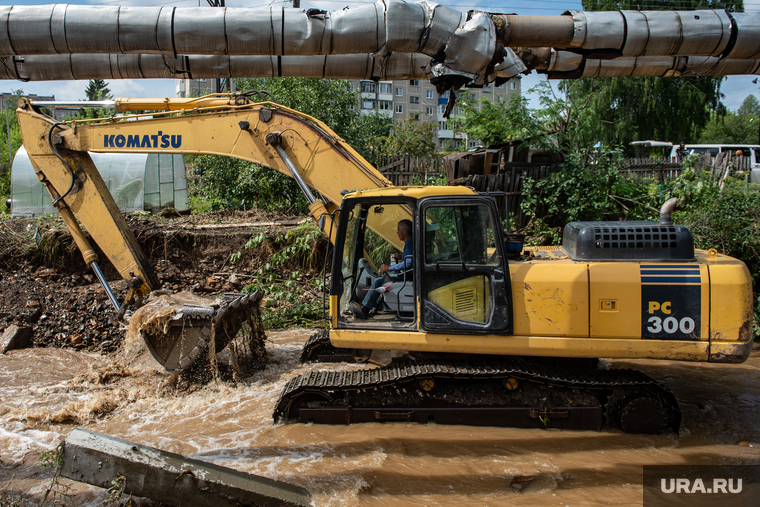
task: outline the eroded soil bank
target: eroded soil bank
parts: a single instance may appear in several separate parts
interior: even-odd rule
[[[12,324],[32,327],[34,347],[55,347],[108,353],[118,351],[124,336],[125,325],[114,321],[114,309],[91,270],[87,268],[60,219],[52,218],[47,220],[7,221],[0,224],[0,331]],[[255,210],[246,212],[227,211],[169,219],[129,216],[127,222],[155,270],[164,287],[171,292],[190,291],[197,294],[210,296],[226,292],[238,292],[257,279],[256,274],[278,248],[276,240],[305,222],[305,218],[276,216]],[[121,301],[126,291],[126,284],[101,253],[100,263],[112,288]],[[305,272],[294,280],[306,298],[320,298],[321,294],[311,283],[310,273]],[[315,258],[309,263],[314,269],[321,268],[322,248],[315,248]],[[279,269],[281,277],[286,279],[297,267],[284,263]],[[268,238],[253,247],[245,248],[246,243],[257,234]],[[272,306],[277,301],[263,302]]]

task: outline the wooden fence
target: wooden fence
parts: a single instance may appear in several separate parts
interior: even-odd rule
[[[666,157],[662,158],[634,158],[624,159],[622,172],[632,176],[647,178],[652,178],[662,181],[676,178],[683,170],[678,159],[674,157]],[[751,169],[751,158],[747,156],[736,156],[729,152],[723,152],[713,159],[709,153],[702,155],[696,166],[701,169],[710,166],[714,168],[720,167],[725,174],[727,167],[730,173],[744,172],[748,174]]]
[[[439,184],[445,184],[445,174],[442,157],[419,157],[406,155],[404,156],[387,157],[378,163],[378,170],[396,186],[415,185],[428,185],[436,182]]]
[[[526,179],[539,180],[547,177],[554,172],[560,170],[560,164],[546,165],[541,165],[522,163],[507,163],[503,170],[495,174],[472,174],[448,183],[452,185],[462,185],[471,187],[480,192],[489,192],[493,193],[501,212],[506,212],[508,217],[514,220],[516,227],[523,227],[528,224],[529,219],[522,210],[521,205],[523,198],[523,183]],[[543,216],[544,210],[541,204],[536,211],[538,216]]]
[[[500,171],[494,174],[470,174],[466,176],[448,181],[448,185],[460,185],[469,186],[480,192],[491,192],[496,199],[501,211],[508,213],[509,217],[514,219],[517,225],[521,227],[527,224],[528,220],[521,208],[523,182],[526,178],[537,179],[545,178],[548,174],[559,170],[559,164],[543,165],[524,163],[508,163]],[[421,185],[430,184],[434,180],[440,184],[446,182],[446,174],[443,157],[423,157],[399,156],[388,158],[382,161],[378,168],[382,174],[396,185]],[[539,214],[544,211],[539,209]]]

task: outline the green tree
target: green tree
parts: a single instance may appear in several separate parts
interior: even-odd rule
[[[700,143],[709,144],[757,144],[760,136],[760,115],[760,103],[754,96],[750,95],[745,100],[736,113],[729,111],[722,114],[717,112],[713,114],[699,137]]]
[[[737,114],[744,115],[753,115],[756,117],[760,118],[760,102],[754,95],[750,95],[745,98],[742,104],[737,111]]]
[[[460,106],[461,114],[454,119],[459,126],[458,130],[467,134],[469,138],[481,140],[487,146],[496,143],[539,136],[545,132],[544,127],[528,108],[528,98],[518,95],[513,95],[508,101],[494,102],[483,97],[479,101],[464,100]]]
[[[483,99],[475,103],[466,101],[462,105],[462,114],[456,118],[462,131],[472,138],[480,139],[487,145],[499,142],[530,139],[532,146],[546,151],[567,153],[582,152],[595,142],[592,125],[594,116],[593,112],[587,105],[590,95],[576,91],[580,85],[575,81],[563,81],[560,86],[561,95],[558,96],[548,82],[544,81],[537,86],[529,90],[528,94],[537,94],[542,108],[533,111],[528,107],[529,101],[525,96],[514,95],[506,102],[493,102]]]
[[[367,161],[376,166],[383,155],[382,148],[384,140],[390,135],[393,128],[393,122],[392,118],[381,115],[376,112],[368,114],[359,114],[352,123],[349,136],[352,147],[362,155]]]
[[[386,155],[397,155],[430,156],[434,155],[436,151],[436,147],[434,139],[436,126],[433,122],[425,122],[412,118],[408,118],[393,125],[391,130],[388,135],[380,139],[380,152]]]
[[[352,124],[358,117],[356,106],[357,97],[354,91],[349,89],[348,81],[311,78],[279,77],[267,77],[263,78],[252,78],[236,79],[235,83],[238,90],[262,90],[270,93],[279,104],[291,108],[320,120],[351,144]]]
[[[295,180],[276,171],[241,160],[215,156],[201,156],[192,160],[200,176],[191,185],[191,202],[198,203],[205,201],[209,205],[216,208],[230,206],[259,207],[266,210],[304,214],[307,210],[307,204]],[[353,142],[372,138],[370,125],[362,123],[356,108],[356,93],[349,89],[347,81],[306,78],[277,77],[273,78],[248,78],[235,80],[237,89],[248,91],[256,90],[269,92],[279,104],[309,115],[324,123],[355,148],[362,144]],[[369,148],[356,149],[363,155],[369,153]]]
[[[20,97],[24,95],[23,90],[15,90],[7,100],[7,109],[0,112],[0,151],[0,211],[5,210],[5,201],[10,196],[11,172],[12,163],[16,152],[22,145],[22,140],[15,109]],[[8,145],[8,133],[10,130],[10,148]]]
[[[105,100],[111,98],[111,91],[108,87],[108,83],[101,79],[94,79],[89,81],[85,91],[86,96],[88,101],[94,101]]]
[[[599,116],[595,130],[598,140],[609,145],[619,145],[627,152],[632,152],[631,141],[649,139],[692,142],[697,139],[701,131],[711,118],[711,114],[722,109],[720,87],[723,77],[704,77],[674,78],[644,77],[583,79],[577,92],[588,94],[591,98],[588,105]],[[743,12],[743,1],[731,1],[681,0],[677,6],[679,10],[686,10],[704,8],[724,9],[734,12]],[[582,4],[585,11],[629,9],[639,10],[639,4],[632,0],[583,0]],[[670,10],[674,7],[671,1],[653,0],[646,5],[646,10]]]

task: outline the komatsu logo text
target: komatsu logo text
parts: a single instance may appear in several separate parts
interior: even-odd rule
[[[164,134],[159,130],[157,134],[149,135],[104,135],[104,148],[168,148],[170,147],[176,149],[180,148],[182,143],[182,135],[172,135]]]

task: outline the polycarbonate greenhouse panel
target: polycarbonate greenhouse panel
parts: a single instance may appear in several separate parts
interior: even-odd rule
[[[159,154],[109,154],[89,153],[119,208],[123,212],[146,211],[158,212],[165,204],[171,204],[178,211],[188,210],[184,160],[181,155],[166,155],[161,157],[165,167],[160,171]],[[36,176],[33,167],[23,145],[17,152],[13,162],[11,176],[11,213],[13,217],[39,216],[58,213],[52,205],[50,196]],[[162,178],[163,185],[159,185],[159,176]]]

